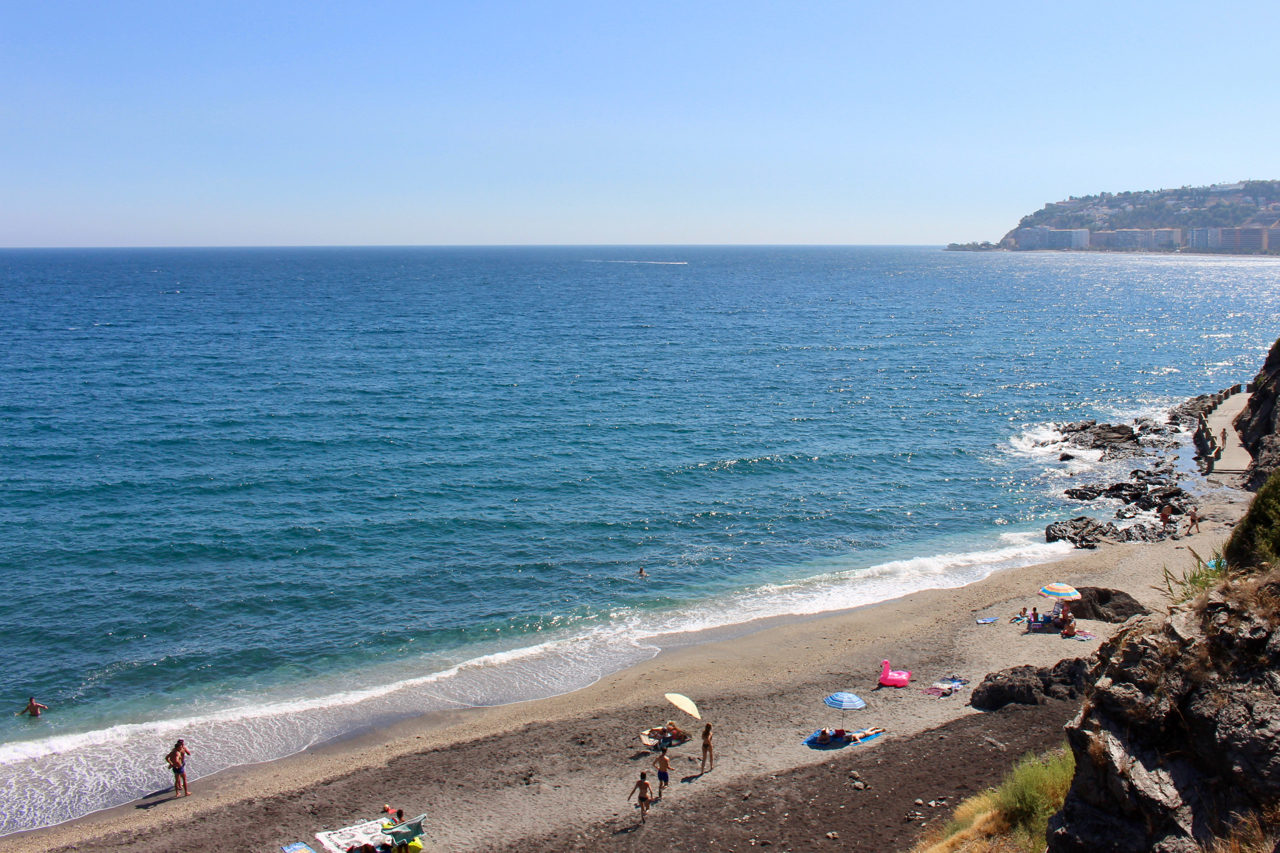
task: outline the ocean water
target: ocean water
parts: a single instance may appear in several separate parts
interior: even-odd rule
[[[359,728],[439,709],[509,702],[573,690],[706,629],[732,630],[760,617],[839,610],[926,588],[966,584],[1000,568],[1055,559],[1064,547],[1043,543],[1044,524],[1081,511],[1060,495],[1065,481],[1108,474],[1094,459],[1057,462],[1051,422],[1156,415],[1186,397],[1252,378],[1280,330],[1280,261],[1254,258],[945,253],[935,248],[596,247],[33,251],[0,251],[0,622],[0,696],[17,712],[30,694],[52,707],[38,722],[0,713],[0,834],[56,823],[169,786],[163,755],[178,736],[188,740],[192,781],[223,768],[285,756]]]

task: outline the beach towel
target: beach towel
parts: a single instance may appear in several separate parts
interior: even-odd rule
[[[922,690],[924,694],[936,697],[942,697],[949,696],[956,692],[962,687],[968,684],[969,680],[954,676],[941,679],[933,684],[929,687]]]
[[[981,618],[976,620],[977,625],[984,625],[996,623],[999,619],[996,617],[989,617],[987,618]]]
[[[1016,615],[1009,620],[1011,624],[1020,624],[1028,622],[1028,617],[1020,615]]]
[[[860,736],[860,740],[847,741],[842,738],[838,739],[833,738],[831,742],[825,744],[817,742],[822,730],[820,729],[815,731],[812,735],[805,739],[803,743],[813,749],[838,749],[848,745],[867,741],[878,737],[884,732],[879,732],[864,735],[859,732],[852,733]]]
[[[282,853],[316,853],[316,851],[307,844],[303,842],[298,842],[287,845],[281,847]]]
[[[1090,641],[1096,639],[1096,635],[1089,632],[1082,631],[1078,631],[1074,637],[1068,638],[1081,641]]]
[[[393,843],[391,838],[385,834],[382,820],[372,820],[363,823],[337,830],[317,833],[316,838],[326,850],[332,853],[344,853],[351,847],[368,843],[376,847],[380,845]]]

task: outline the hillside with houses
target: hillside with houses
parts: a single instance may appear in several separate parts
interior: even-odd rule
[[[1035,250],[1152,251],[1248,254],[1280,254],[1280,181],[1244,181],[1236,183],[1141,192],[1103,193],[1047,203],[1044,208],[1024,217],[997,245],[989,243],[947,246],[952,250],[984,250],[988,249]]]

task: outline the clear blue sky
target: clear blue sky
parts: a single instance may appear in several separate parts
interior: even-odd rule
[[[912,244],[999,238],[1023,214],[1066,195],[1280,177],[1280,90],[1274,60],[1280,2],[1181,3],[587,2],[67,2],[0,2],[0,246],[700,243]]]

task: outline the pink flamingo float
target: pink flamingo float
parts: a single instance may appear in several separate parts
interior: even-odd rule
[[[907,687],[910,680],[911,671],[890,671],[890,663],[887,659],[882,662],[882,671],[879,680],[880,685],[895,687]]]

